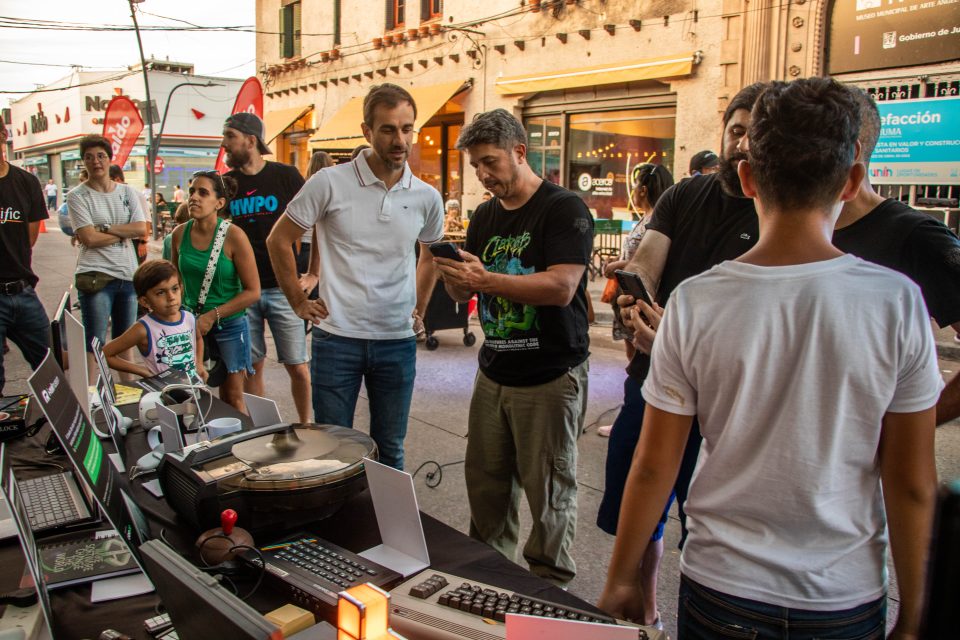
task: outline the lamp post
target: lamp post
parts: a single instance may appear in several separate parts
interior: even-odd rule
[[[151,100],[148,71],[144,54],[141,36],[135,10],[133,5],[143,2],[145,0],[128,0],[137,39],[142,71],[144,79],[146,100],[147,156],[147,181],[151,199],[155,202],[155,176],[154,172],[155,152],[153,137],[152,101]],[[158,213],[153,203],[148,203],[152,211],[152,226],[154,238],[158,238]]]

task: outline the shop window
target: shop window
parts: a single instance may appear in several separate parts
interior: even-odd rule
[[[573,114],[569,116],[567,148],[567,185],[583,199],[597,218],[635,219],[640,215],[631,196],[632,187],[628,179],[632,168],[641,163],[649,162],[663,165],[672,171],[673,164],[675,129],[675,108],[652,108],[639,110],[626,110]]]
[[[404,28],[406,20],[406,8],[407,0],[386,0],[386,30],[389,31],[396,29]]]
[[[528,140],[527,160],[532,169],[541,177],[555,184],[561,184],[562,174],[561,168],[562,138],[562,118],[558,116],[528,118],[525,123]]]
[[[283,5],[279,11],[279,33],[280,57],[285,59],[301,55],[301,0],[296,0]]]

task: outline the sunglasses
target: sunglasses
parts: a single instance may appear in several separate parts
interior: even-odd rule
[[[226,196],[226,190],[224,182],[221,174],[214,170],[201,170],[193,173],[192,176],[194,179],[198,177],[206,177],[211,179],[215,176],[219,181],[221,188],[220,190],[222,195]]]

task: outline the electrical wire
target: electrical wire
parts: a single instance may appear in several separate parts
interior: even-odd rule
[[[427,466],[432,465],[436,467],[436,469],[425,474],[425,485],[431,488],[436,488],[442,481],[443,474],[442,471],[444,467],[446,467],[464,464],[465,460],[462,460],[441,464],[433,460],[428,460],[421,464],[414,472],[411,477],[416,477],[419,472]]]

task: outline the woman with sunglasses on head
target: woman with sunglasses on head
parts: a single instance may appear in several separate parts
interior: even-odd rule
[[[190,219],[172,232],[171,261],[180,269],[184,292],[184,305],[196,315],[198,332],[208,337],[216,346],[227,372],[220,386],[220,398],[242,412],[246,412],[243,396],[243,382],[246,374],[253,375],[249,330],[245,311],[260,295],[259,277],[251,244],[243,231],[221,218],[237,188],[235,181],[214,171],[196,172],[190,186],[187,203]],[[219,244],[221,248],[204,299],[200,300],[211,257]]]

